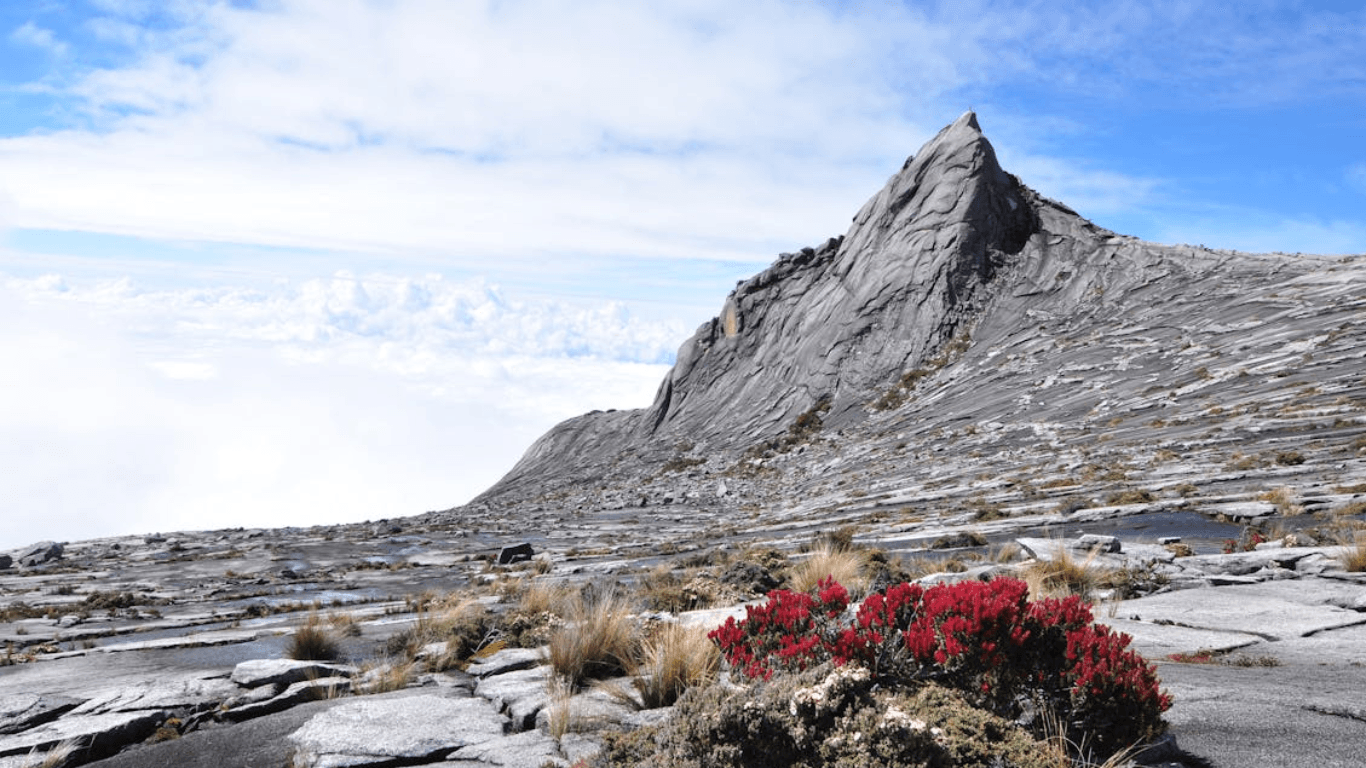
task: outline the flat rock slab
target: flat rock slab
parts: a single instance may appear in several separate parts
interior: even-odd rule
[[[443,759],[460,749],[503,737],[507,720],[487,702],[478,698],[444,698],[433,696],[415,696],[406,698],[383,700],[362,700],[337,706],[312,718],[288,738],[296,747],[295,768],[344,768],[381,764],[409,764]]]
[[[314,680],[307,680],[292,684],[278,695],[264,700],[250,702],[230,709],[222,714],[229,721],[241,721],[279,712],[306,702],[334,698],[351,692],[351,680],[344,677],[328,677]]]
[[[507,648],[469,665],[466,671],[475,677],[483,678],[531,668],[543,664],[547,653],[541,649],[517,648]]]
[[[462,747],[448,757],[448,761],[469,761],[507,768],[540,768],[548,762],[556,761],[561,755],[557,740],[548,734],[538,731],[529,731]]]
[[[631,722],[637,713],[635,708],[628,706],[603,687],[591,689],[571,697],[566,701],[554,702],[535,715],[535,728],[550,732],[553,718],[563,717],[567,730],[575,732],[598,732],[606,730],[622,730],[622,726]],[[629,683],[623,680],[607,683],[629,691]]]
[[[1205,758],[1221,768],[1349,768],[1362,766],[1362,745],[1366,743],[1366,721],[1352,711],[1366,709],[1362,691],[1366,691],[1366,668],[1333,662],[1327,665],[1291,663],[1273,668],[1163,663],[1157,668],[1165,689],[1172,695],[1175,704],[1165,715],[1180,748]]]
[[[1366,615],[1320,602],[1314,591],[1320,579],[1302,579],[1293,581],[1273,582],[1176,591],[1122,602],[1116,609],[1118,617],[1154,624],[1173,624],[1209,630],[1252,634],[1268,639],[1299,637],[1334,628],[1366,623]]]
[[[72,711],[71,715],[98,714],[156,709],[197,708],[214,705],[240,692],[238,686],[223,678],[193,678],[155,681],[129,687],[112,687],[98,694]]]
[[[160,710],[63,717],[17,734],[0,738],[0,756],[26,754],[34,750],[45,751],[65,741],[76,741],[87,751],[96,755],[112,753],[123,746],[141,741],[153,732],[168,716]]]
[[[310,679],[339,676],[344,677],[352,677],[358,670],[353,666],[314,661],[306,661],[287,659],[256,659],[240,663],[233,670],[231,677],[232,682],[240,686],[250,688],[270,684],[287,686]]]
[[[1223,652],[1250,647],[1265,642],[1263,638],[1250,633],[1215,630],[1173,625],[1165,625],[1119,618],[1099,617],[1096,623],[1108,625],[1114,630],[1128,634],[1132,639],[1131,647],[1146,658],[1152,660],[1161,659],[1176,653],[1191,653],[1201,650]]]
[[[119,652],[209,647],[252,642],[264,636],[278,634],[277,632],[261,630],[224,630],[210,632],[194,633],[181,636],[160,638],[152,640],[132,641],[103,645],[90,651],[100,653],[115,653]]]
[[[542,666],[481,679],[475,689],[476,695],[491,702],[498,711],[506,712],[512,719],[512,727],[516,730],[523,730],[533,727],[537,714],[549,704],[550,696],[548,690],[549,668]]]
[[[0,697],[0,735],[8,735],[20,732],[57,717],[82,704],[84,700],[61,696],[23,693]]]

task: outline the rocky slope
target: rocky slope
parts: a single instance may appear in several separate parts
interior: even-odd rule
[[[971,112],[939,133],[856,214],[848,234],[780,260],[730,293],[719,314],[684,343],[651,408],[636,411],[596,412],[562,423],[537,442],[508,475],[463,512],[576,499],[583,508],[638,505],[694,492],[706,496],[724,479],[731,501],[844,506],[837,488],[849,482],[868,495],[882,488],[904,495],[928,481],[943,481],[950,467],[1037,483],[1098,472],[1148,482],[1146,470],[1200,463],[1202,476],[1225,465],[1266,465],[1288,450],[1356,459],[1363,399],[1361,347],[1366,259],[1245,253],[1148,243],[1099,229],[1059,203],[1043,198],[1002,169]],[[681,474],[708,480],[677,493],[655,480]],[[777,471],[782,483],[746,484],[757,469]],[[831,450],[792,450],[813,443]]]

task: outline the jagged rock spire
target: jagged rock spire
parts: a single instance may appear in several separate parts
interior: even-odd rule
[[[718,318],[703,326],[680,350],[677,363],[662,386],[646,422],[652,430],[674,428],[705,436],[738,425],[754,435],[774,428],[823,397],[832,400],[836,413],[865,401],[868,386],[885,382],[929,355],[951,336],[976,290],[1010,254],[1018,252],[1036,228],[1036,220],[1017,181],[1002,170],[972,111],[966,113],[934,137],[859,211],[845,237],[781,259],[772,268],[741,284],[726,300]],[[724,428],[714,416],[728,413]]]
[[[515,469],[486,496],[533,477],[607,474],[624,455],[641,462],[680,443],[694,443],[722,453],[736,452],[783,432],[797,416],[818,403],[827,403],[826,424],[864,418],[867,404],[907,370],[921,366],[982,311],[994,292],[985,290],[1002,270],[1029,258],[1028,244],[1035,243],[1035,256],[1048,250],[1038,236],[1042,213],[1056,227],[1088,237],[1084,220],[1030,191],[1002,169],[973,112],[966,112],[925,144],[855,216],[847,233],[818,247],[783,255],[769,268],[741,284],[724,300],[720,312],[683,344],[651,407],[641,411],[594,413],[561,424],[532,446]]]

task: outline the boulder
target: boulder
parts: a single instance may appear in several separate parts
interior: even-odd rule
[[[1073,546],[1073,548],[1089,552],[1098,550],[1102,553],[1116,554],[1121,552],[1122,546],[1120,539],[1116,536],[1095,534],[1086,534],[1081,536]]]
[[[34,567],[61,558],[64,553],[64,546],[60,543],[49,541],[43,541],[21,550],[15,559],[20,565],[27,567]]]
[[[12,566],[13,560],[11,556],[6,554],[0,554],[0,570],[8,569]]]
[[[524,543],[516,545],[503,547],[498,554],[497,563],[500,565],[507,565],[531,560],[535,555],[534,549],[530,543]]]

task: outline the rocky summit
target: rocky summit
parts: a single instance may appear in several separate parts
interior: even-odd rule
[[[1366,258],[1246,253],[1144,242],[1101,229],[1005,172],[971,112],[937,134],[860,209],[846,234],[788,255],[739,285],[684,345],[649,409],[590,413],[559,425],[534,444],[510,473],[470,505],[400,520],[302,529],[202,531],[35,544],[0,557],[0,765],[194,766],[591,765],[611,734],[669,723],[674,709],[646,698],[639,670],[617,668],[600,687],[565,685],[553,638],[588,621],[565,607],[587,595],[630,594],[637,624],[713,628],[777,587],[797,585],[797,568],[829,549],[859,552],[870,585],[909,577],[930,584],[1017,574],[1041,589],[1070,589],[1094,603],[1097,620],[1129,635],[1172,697],[1167,736],[1135,757],[1145,766],[1358,766],[1366,729]]]

